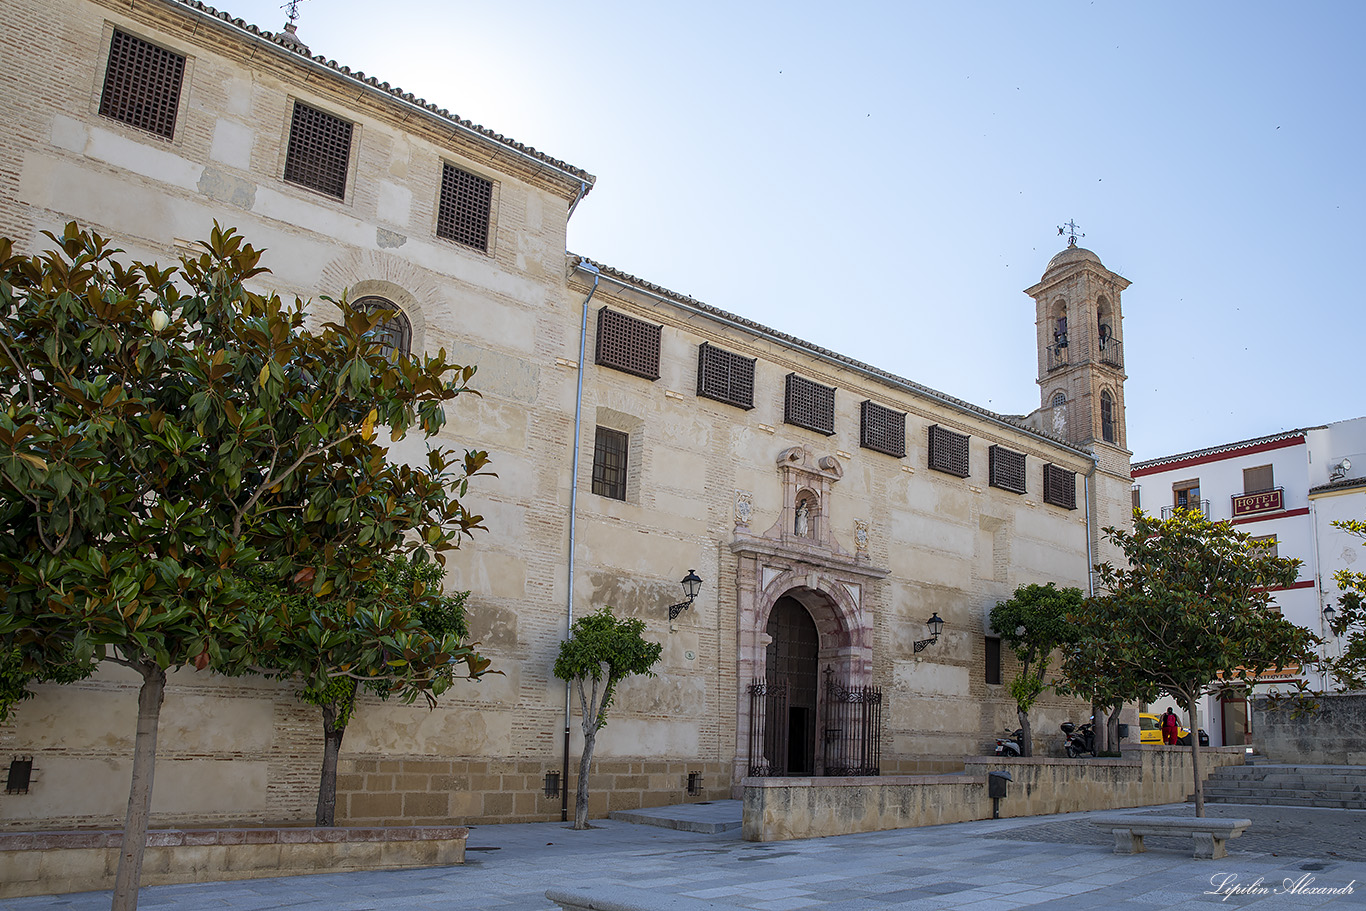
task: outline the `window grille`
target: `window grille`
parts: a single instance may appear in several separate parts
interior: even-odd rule
[[[7,772],[5,794],[25,794],[29,792],[32,777],[33,763],[32,756],[26,757],[17,757],[12,760]]]
[[[626,497],[629,434],[599,426],[596,430],[592,475],[592,492],[597,495],[625,501]]]
[[[662,327],[602,307],[598,316],[595,363],[607,367],[652,380],[659,379],[661,337]]]
[[[1108,443],[1116,443],[1116,429],[1115,425],[1113,400],[1108,391],[1103,391],[1101,395],[1101,421],[1102,439]]]
[[[869,400],[865,400],[861,407],[860,446],[898,458],[904,458],[906,454],[905,421],[905,414],[877,404]]]
[[[929,430],[929,468],[966,478],[970,475],[969,462],[969,437],[949,430],[939,425],[930,425]]]
[[[1141,509],[1141,490],[1139,485],[1134,485],[1131,490],[1132,507],[1135,511]]]
[[[491,181],[455,167],[444,162],[436,228],[437,236],[486,252],[488,248],[488,239],[493,185]]]
[[[1052,464],[1045,464],[1044,469],[1044,499],[1046,503],[1059,506],[1071,510],[1076,509],[1076,477],[1074,471]]]
[[[697,395],[726,403],[748,410],[753,408],[754,379],[756,359],[749,358],[712,346],[707,342],[699,345]]]
[[[340,199],[344,200],[353,128],[351,123],[296,101],[294,107],[287,150],[284,179],[288,181]]]
[[[994,444],[989,449],[989,482],[991,486],[1022,494],[1026,493],[1026,455]]]
[[[375,339],[382,347],[384,355],[392,360],[399,356],[406,356],[410,354],[411,342],[411,324],[407,316],[392,302],[380,297],[368,296],[358,299],[355,303],[356,307],[367,312],[379,310],[394,311],[394,315],[378,324],[373,331]]]
[[[169,139],[173,137],[186,58],[115,29],[112,38],[99,110],[100,114]]]
[[[835,388],[821,385],[792,373],[786,377],[785,403],[785,422],[829,436],[834,434],[834,410]]]

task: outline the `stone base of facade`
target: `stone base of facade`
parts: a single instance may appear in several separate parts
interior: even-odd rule
[[[149,832],[141,879],[142,886],[249,879],[317,873],[399,869],[464,864],[467,827],[337,828],[299,828],[165,830]],[[122,832],[83,831],[0,834],[0,898],[113,889],[122,842]]]
[[[531,760],[438,760],[427,757],[418,759],[345,758],[339,762],[336,819],[349,825],[403,825],[443,823],[478,824],[555,821],[561,819],[561,796],[545,796],[546,773],[561,773],[562,763]],[[595,760],[589,783],[589,816],[603,819],[609,812],[729,798],[731,763],[709,762],[622,760]],[[571,757],[568,800],[569,814],[574,813],[578,757]],[[697,772],[696,793],[688,792],[689,775]]]

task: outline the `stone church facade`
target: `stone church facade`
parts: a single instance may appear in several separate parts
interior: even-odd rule
[[[563,797],[546,793],[546,776],[563,770],[567,693],[550,671],[569,619],[605,604],[643,620],[664,651],[657,678],[628,680],[597,746],[591,812],[731,796],[745,776],[783,765],[793,774],[826,773],[826,682],[881,690],[881,774],[955,770],[1016,721],[1006,686],[1014,669],[986,622],[991,607],[1030,581],[1088,588],[1090,564],[1110,557],[1098,529],[1128,521],[1131,482],[1124,430],[1121,294],[1128,283],[1079,247],[1060,252],[1034,287],[1041,409],[1028,416],[1004,417],[565,250],[568,220],[594,184],[590,174],[321,57],[313,57],[292,33],[267,34],[191,0],[4,0],[9,61],[0,98],[0,232],[32,252],[70,219],[115,239],[132,259],[171,261],[219,220],[268,250],[263,286],[287,295],[371,298],[404,314],[391,328],[393,344],[478,365],[473,396],[454,404],[441,443],[489,450],[497,476],[473,485],[469,500],[489,527],[448,561],[448,589],[469,591],[470,630],[502,674],[451,691],[435,709],[365,702],[346,733],[339,776],[339,824],[559,819]],[[310,820],[321,756],[321,720],[289,684],[184,671],[173,673],[163,714],[154,809],[156,823]],[[42,688],[0,732],[0,758],[33,757],[29,792],[0,798],[0,828],[100,825],[121,819],[131,759],[136,680],[111,668],[78,685]],[[755,684],[792,684],[777,745],[772,722],[757,737]],[[1049,697],[1035,711],[1038,732],[1087,713],[1077,703]],[[687,572],[704,580],[695,602],[670,618]]]

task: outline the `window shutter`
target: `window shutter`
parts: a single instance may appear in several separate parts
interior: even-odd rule
[[[1044,502],[1071,510],[1076,509],[1076,477],[1075,472],[1060,466],[1047,463],[1044,467]]]
[[[448,163],[443,163],[443,168],[436,231],[438,237],[460,243],[483,252],[487,251],[493,185],[491,181],[455,167]]]
[[[785,422],[829,436],[834,434],[834,408],[835,388],[822,385],[794,374],[787,375],[785,398]]]
[[[1275,487],[1272,465],[1266,465],[1243,470],[1243,486],[1245,494],[1270,490]]]
[[[115,29],[112,37],[99,109],[100,114],[169,139],[173,138],[186,58]]]
[[[1026,454],[1013,451],[998,445],[994,445],[989,448],[989,482],[991,486],[1022,494],[1026,493]]]
[[[747,410],[753,408],[754,382],[756,359],[747,358],[703,342],[699,347],[697,391],[697,396],[709,398]]]
[[[662,327],[629,316],[604,307],[599,310],[596,345],[596,364],[652,380],[659,379]]]
[[[970,475],[969,456],[969,437],[952,431],[938,425],[930,425],[929,430],[929,468],[965,478]]]
[[[349,162],[349,153],[353,130],[351,123],[296,101],[293,112],[284,173],[284,180],[344,200]]]
[[[905,424],[906,418],[905,414],[877,404],[867,399],[861,405],[860,446],[898,458],[904,458],[906,454]]]

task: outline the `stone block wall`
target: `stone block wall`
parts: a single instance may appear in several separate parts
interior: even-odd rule
[[[450,821],[487,824],[560,820],[562,798],[544,796],[545,773],[561,771],[561,764],[535,760],[407,759],[342,759],[338,767],[337,823],[348,825],[432,824]],[[602,818],[612,811],[729,798],[730,763],[718,762],[595,760],[589,786],[590,817]],[[577,775],[577,757],[571,757],[568,812],[573,813]],[[688,774],[700,772],[702,787],[698,795],[687,794]]]
[[[1272,703],[1265,697],[1257,697],[1252,705],[1253,727],[1258,750],[1273,762],[1316,764],[1336,764],[1366,766],[1366,692],[1312,697],[1299,711],[1291,701]]]

